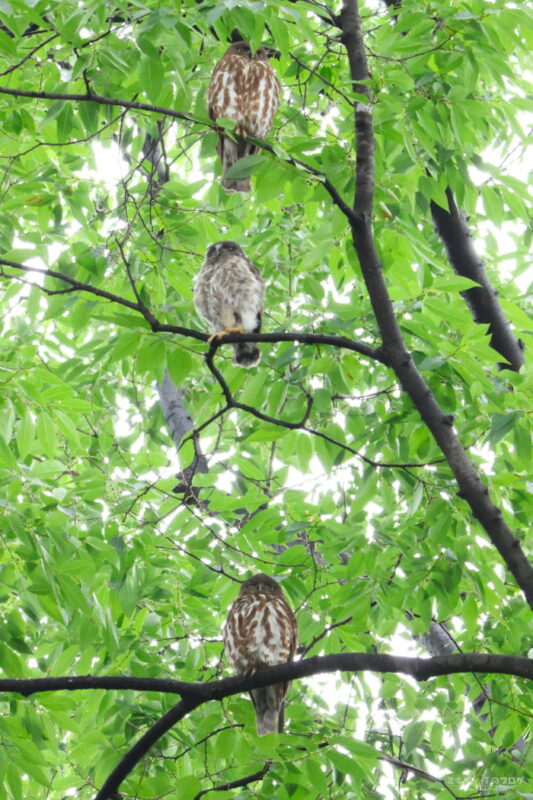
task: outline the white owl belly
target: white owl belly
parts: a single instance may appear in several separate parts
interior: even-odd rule
[[[241,617],[239,626],[246,641],[246,656],[251,665],[270,664],[282,663],[288,659],[288,643],[281,627],[276,607],[270,604],[258,606],[254,603],[247,609],[245,614]]]

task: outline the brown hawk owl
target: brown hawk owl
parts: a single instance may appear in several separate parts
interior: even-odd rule
[[[237,243],[232,241],[222,241],[211,245],[207,251],[206,258],[197,280],[194,293],[194,300],[197,311],[212,327],[215,336],[233,332],[242,333],[260,332],[262,318],[264,295],[264,282],[257,269]],[[238,342],[233,345],[235,356],[235,363],[245,367],[255,366],[260,361],[260,352],[257,344],[250,342]]]
[[[224,646],[228,661],[238,674],[251,674],[263,667],[292,661],[296,652],[298,631],[295,617],[284,598],[280,587],[274,579],[264,574],[257,574],[242,583],[239,595],[231,607],[223,630]],[[250,694],[256,710],[257,733],[261,736],[273,732],[282,731],[284,699],[290,683],[286,682],[252,690]]]
[[[253,56],[248,43],[240,41],[232,44],[214,70],[208,90],[208,110],[211,118],[223,117],[236,122],[235,133],[239,141],[235,141],[220,133],[217,149],[224,173],[236,162],[245,156],[257,153],[261,149],[247,141],[247,137],[265,138],[270,130],[279,102],[280,84],[274,71],[267,60],[275,51],[265,47],[260,47]],[[250,178],[228,179],[223,177],[222,186],[228,192],[250,192]]]

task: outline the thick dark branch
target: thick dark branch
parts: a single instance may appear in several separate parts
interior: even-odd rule
[[[383,341],[382,349],[388,362],[448,461],[459,487],[459,495],[467,501],[475,518],[480,522],[507,565],[533,609],[533,569],[516,538],[503,519],[502,512],[490,499],[487,488],[481,481],[453,429],[453,419],[443,413],[430,389],[416,368],[406,347],[397,322],[374,243],[371,224],[373,192],[373,134],[370,108],[358,104],[356,113],[357,172],[354,205],[356,221],[351,223],[353,242]],[[344,0],[340,18],[343,30],[342,40],[346,48],[354,91],[367,91],[365,84],[358,83],[368,77],[362,33],[356,0]]]
[[[509,674],[521,678],[533,680],[533,660],[525,657],[500,654],[476,653],[455,653],[427,658],[410,657],[371,653],[340,653],[314,657],[265,668],[250,676],[236,676],[206,683],[186,682],[168,679],[121,676],[91,676],[14,679],[0,679],[0,691],[17,693],[27,696],[44,691],[70,691],[88,689],[155,691],[177,694],[196,705],[213,700],[221,700],[226,697],[279,682],[289,681],[322,673],[372,671],[380,673],[396,673],[407,674],[419,681],[425,681],[438,676],[461,673]]]
[[[386,358],[380,350],[344,337],[325,334],[315,334],[292,332],[277,332],[275,333],[261,333],[227,334],[217,340],[217,344],[234,343],[239,341],[270,342],[292,341],[302,344],[319,344],[335,346],[351,350],[387,366]],[[211,338],[206,334],[205,339]]]
[[[446,193],[450,211],[431,201],[431,212],[437,231],[445,246],[450,263],[457,274],[475,281],[480,286],[467,289],[462,293],[477,324],[489,324],[490,342],[491,346],[506,359],[508,363],[500,365],[518,371],[524,363],[523,343],[513,335],[508,321],[499,303],[497,294],[490,284],[483,262],[476,252],[466,219],[457,207],[451,190],[447,188]]]
[[[451,266],[457,274],[475,281],[479,286],[461,292],[471,311],[474,321],[479,324],[489,324],[490,343],[493,348],[506,359],[507,363],[499,364],[500,368],[508,368],[518,371],[525,361],[523,352],[524,348],[523,342],[514,336],[509,323],[498,301],[497,293],[490,284],[482,260],[477,253],[464,215],[458,208],[451,190],[448,186],[446,193],[449,211],[431,200],[430,204],[433,221],[446,250]],[[401,0],[384,0],[387,6],[391,6],[396,10],[395,19],[401,6]]]
[[[348,57],[353,91],[368,98],[368,103],[357,102],[355,110],[356,157],[356,185],[354,209],[357,218],[356,223],[360,217],[370,221],[372,212],[374,185],[374,141],[370,102],[370,93],[367,83],[369,79],[369,72],[365,56],[360,19],[356,2],[348,2],[344,0],[340,19],[342,31],[341,40],[345,46]]]
[[[174,706],[149,729],[131,748],[112,772],[96,795],[94,800],[112,800],[122,782],[132,771],[136,765],[152,746],[180,720],[201,703],[186,697]]]
[[[203,703],[275,683],[288,681],[321,673],[342,671],[353,672],[369,670],[382,673],[389,672],[407,674],[422,682],[436,676],[460,673],[500,673],[533,680],[533,660],[517,656],[474,653],[453,654],[425,659],[370,653],[341,653],[282,664],[259,671],[252,676],[238,676],[206,683],[192,683],[170,680],[114,676],[108,677],[95,676],[25,679],[0,679],[0,691],[16,692],[26,696],[42,691],[92,689],[136,689],[146,691],[162,691],[181,695],[182,699],[150,728],[127,753],[96,795],[94,800],[111,800],[121,783],[150,748],[182,718]]]

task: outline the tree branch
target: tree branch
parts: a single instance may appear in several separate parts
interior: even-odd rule
[[[371,224],[373,199],[374,175],[373,157],[374,143],[370,106],[358,102],[356,107],[355,122],[357,155],[356,166],[356,186],[354,202],[355,221],[350,221],[354,246],[383,341],[382,349],[388,362],[448,461],[459,487],[459,496],[466,500],[474,516],[480,523],[497,549],[522,590],[529,604],[533,609],[533,569],[521,548],[519,540],[513,534],[503,519],[502,512],[490,499],[487,487],[482,483],[453,429],[453,418],[444,414],[428,386],[415,366],[403,339],[386,285],[374,242]],[[352,82],[354,91],[368,96],[367,80],[368,74],[357,0],[344,0],[340,19],[343,32],[341,38],[347,52]]]
[[[49,37],[36,46],[32,49],[18,62],[0,73],[0,78],[16,70],[32,57],[37,51],[48,44],[55,39],[59,37],[59,33],[55,33]]]
[[[287,421],[264,414],[248,404],[241,403],[235,400],[223,376],[213,362],[213,358],[215,353],[218,348],[218,343],[215,338],[211,343],[211,347],[209,351],[206,355],[206,363],[209,369],[219,384],[227,404],[226,409],[235,408],[251,414],[257,418],[263,421],[293,430],[300,429],[304,427],[310,414],[313,402],[312,396],[308,395],[306,409],[302,418],[299,422],[293,422]]]
[[[126,754],[96,795],[94,800],[110,800],[123,780],[152,746],[182,718],[203,703],[228,697],[244,691],[317,674],[341,671],[356,672],[369,670],[381,673],[389,672],[407,674],[420,681],[443,675],[469,672],[506,674],[533,680],[533,659],[509,655],[473,653],[450,654],[427,659],[372,653],[341,653],[285,663],[257,671],[254,675],[232,677],[205,683],[191,683],[173,680],[116,676],[85,676],[60,678],[0,679],[0,691],[16,692],[26,697],[42,691],[93,689],[134,689],[142,691],[161,691],[180,695],[182,699],[151,727]]]
[[[502,368],[509,368],[517,372],[525,362],[523,342],[514,336],[509,323],[499,303],[497,292],[492,288],[485,270],[483,262],[476,252],[465,216],[458,208],[451,190],[448,186],[446,192],[449,210],[442,207],[432,200],[430,206],[433,222],[446,250],[450,264],[457,274],[475,281],[479,286],[461,292],[476,324],[489,324],[490,346],[506,359],[507,363],[498,365]],[[397,19],[402,0],[383,0],[387,5],[395,8],[394,21]]]
[[[76,290],[83,291],[126,307],[141,314],[148,323],[153,332],[165,332],[178,334],[201,341],[208,342],[210,334],[179,326],[159,322],[149,309],[140,301],[135,302],[80,281],[57,271],[24,265],[20,263],[0,258],[0,265],[23,271],[46,275],[63,281]],[[217,346],[241,341],[274,342],[292,341],[304,344],[329,345],[350,350],[384,364],[386,360],[380,350],[344,337],[325,334],[281,332],[277,333],[265,333],[227,334],[216,340]],[[7,279],[15,277],[1,271],[0,276]],[[48,291],[37,284],[33,284],[39,289],[44,292]]]
[[[156,691],[178,695],[196,704],[222,699],[243,692],[280,682],[290,681],[318,674],[342,671],[351,672],[368,671],[406,674],[421,682],[438,676],[462,673],[484,673],[503,674],[533,680],[533,659],[506,654],[468,653],[454,653],[426,658],[399,656],[386,654],[353,652],[318,656],[261,669],[249,676],[240,675],[209,682],[187,682],[171,679],[118,676],[94,676],[0,679],[0,691],[17,693],[26,697],[42,691],[73,691],[85,689]]]
[[[186,697],[175,705],[154,724],[133,746],[126,754],[109,776],[95,796],[94,800],[112,800],[123,780],[129,775],[136,765],[152,746],[180,720],[201,703]]]
[[[0,86],[0,94],[39,99],[62,100],[80,102],[91,102],[104,105],[151,112],[178,119],[204,125],[213,128],[216,126],[208,119],[197,119],[181,112],[171,109],[151,104],[128,100],[122,100],[91,93],[79,94],[81,93],[56,93],[50,92],[15,89]]]
[[[216,130],[216,124],[208,119],[198,119],[178,111],[160,106],[135,101],[121,100],[90,93],[81,94],[38,92],[27,90],[11,89],[7,87],[0,87],[0,94],[40,99],[62,100],[80,102],[93,102],[105,105],[150,112],[173,118],[184,120]],[[322,171],[299,159],[286,154],[279,156],[271,145],[264,141],[250,136],[249,141],[274,155],[289,164],[300,167],[321,181],[335,203],[349,219],[355,222],[354,212]]]
[[[352,228],[354,241],[371,300],[384,338],[384,346],[378,349],[341,337],[319,334],[294,333],[254,334],[228,334],[215,341],[215,349],[222,344],[240,341],[272,342],[295,341],[304,344],[323,344],[348,349],[392,367],[404,389],[412,400],[445,456],[454,474],[460,489],[459,495],[465,499],[493,542],[533,608],[533,571],[518,541],[504,521],[500,510],[490,499],[487,488],[483,485],[452,428],[453,419],[443,413],[427,385],[414,365],[401,336],[374,247],[369,222],[363,222]],[[16,269],[50,276],[63,281],[70,286],[126,307],[141,314],[154,332],[170,332],[203,341],[209,340],[208,334],[179,326],[160,323],[143,303],[135,302],[77,280],[56,271],[28,266],[0,258],[0,264]],[[247,411],[250,407],[238,403],[237,408]],[[299,423],[287,423],[286,427],[298,427]],[[277,421],[264,415],[264,421]],[[12,277],[2,272],[2,277]]]
[[[192,799],[197,800],[210,792],[217,791],[227,791],[236,788],[240,788],[261,780],[266,775],[270,768],[272,761],[266,761],[262,769],[256,772],[242,778],[202,790]]]
[[[525,361],[523,343],[513,335],[510,325],[499,303],[497,293],[491,286],[482,260],[475,251],[474,244],[465,217],[457,207],[451,190],[447,187],[446,194],[450,211],[446,210],[432,200],[430,205],[433,220],[438,233],[446,249],[450,263],[456,274],[469,278],[480,285],[461,292],[471,311],[475,323],[489,325],[490,341],[491,346],[506,359],[507,363],[499,366],[518,371]]]

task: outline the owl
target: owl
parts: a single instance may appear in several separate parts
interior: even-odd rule
[[[296,652],[298,631],[295,617],[284,598],[280,587],[274,579],[264,574],[257,574],[242,583],[239,595],[231,606],[223,631],[224,645],[227,659],[238,674],[251,674],[263,667],[292,661]],[[282,731],[284,699],[290,683],[286,682],[251,690],[250,694],[255,708],[257,732],[260,736],[273,732]]]
[[[264,282],[254,264],[249,260],[240,246],[232,241],[222,241],[211,245],[207,251],[206,258],[195,285],[194,300],[197,311],[213,328],[213,337],[229,333],[257,333],[261,330],[264,296]],[[255,366],[260,361],[260,352],[257,344],[250,342],[238,342],[233,345],[235,363],[245,367]]]
[[[224,173],[241,158],[258,152],[260,148],[247,141],[248,136],[265,139],[270,129],[279,103],[280,84],[267,59],[276,52],[266,47],[260,47],[253,56],[250,46],[246,43],[241,41],[232,44],[213,71],[208,91],[208,110],[211,118],[223,117],[236,122],[235,132],[237,142],[220,133],[217,149]],[[231,179],[223,177],[222,186],[228,192],[250,192],[250,178]]]

